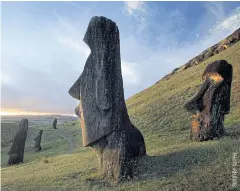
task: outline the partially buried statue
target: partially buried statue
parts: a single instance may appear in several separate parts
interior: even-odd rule
[[[35,142],[34,147],[36,152],[39,151],[41,151],[42,150],[41,145],[41,141],[43,130],[41,129],[37,134],[37,135],[34,139]]]
[[[52,128],[55,129],[57,129],[57,119],[55,118],[52,124]]]
[[[224,116],[229,113],[230,109],[230,97],[232,78],[232,65],[227,63],[227,61],[223,60],[217,60],[208,65],[203,73],[202,78],[204,81],[198,92],[194,96],[188,100],[184,106],[186,110],[190,111],[194,114],[191,121],[191,139],[201,141],[222,137],[225,133],[224,124]]]
[[[83,71],[79,78],[69,90],[69,94],[80,101],[79,105],[75,110],[76,114],[80,117],[83,141],[83,146],[88,146],[94,148],[98,157],[100,165],[100,172],[103,178],[116,180],[119,181],[126,179],[131,178],[133,174],[133,168],[136,164],[137,158],[146,154],[144,139],[141,133],[137,128],[133,126],[129,118],[124,98],[123,84],[121,70],[119,33],[117,25],[112,21],[104,17],[93,17],[90,22],[83,41],[90,47],[91,52],[87,60]]]
[[[12,165],[17,164],[23,162],[24,156],[25,144],[27,136],[28,126],[28,120],[26,119],[22,119],[19,125],[19,127],[15,136],[13,140],[13,142],[8,153],[9,154],[8,165]]]

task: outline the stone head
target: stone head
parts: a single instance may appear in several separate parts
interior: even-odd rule
[[[122,82],[121,69],[120,52],[119,33],[117,25],[112,21],[104,17],[99,17],[95,16],[90,21],[85,35],[83,40],[90,48],[91,52],[86,62],[83,72],[78,79],[69,90],[69,94],[80,102],[79,106],[75,109],[75,113],[80,117],[83,139],[83,145],[88,146],[113,131],[115,127],[111,126],[113,112],[115,112],[115,103],[119,103],[121,99],[124,99],[123,93]]]
[[[208,111],[210,111],[212,106],[212,104],[220,92],[224,92],[225,93],[221,93],[221,97],[222,111],[225,115],[229,112],[230,108],[230,94],[231,90],[232,74],[232,65],[227,62],[228,61],[222,60],[218,60],[213,62],[208,65],[203,73],[202,77],[203,83],[198,92],[185,104],[185,108],[190,111],[199,112],[200,112],[207,107],[209,108]]]

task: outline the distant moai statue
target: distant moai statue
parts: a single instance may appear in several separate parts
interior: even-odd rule
[[[53,122],[52,127],[53,129],[57,129],[57,119],[55,118]]]
[[[141,133],[137,128],[133,126],[129,118],[124,98],[123,82],[122,80],[120,50],[119,33],[117,25],[112,21],[104,17],[93,17],[90,22],[83,41],[90,47],[91,53],[87,60],[83,71],[79,78],[69,90],[69,94],[80,101],[79,105],[75,110],[76,114],[80,117],[83,141],[83,146],[87,146],[91,147],[95,150],[99,160],[100,168],[100,172],[103,178],[119,181],[133,177],[133,169],[137,162],[137,158],[146,154],[144,139]]]
[[[230,109],[230,98],[232,78],[233,69],[231,64],[224,60],[217,60],[208,65],[203,73],[202,78],[204,81],[201,87],[197,93],[193,97],[188,100],[184,106],[185,109],[193,113],[191,121],[191,139],[201,141],[222,137],[225,133],[224,124],[224,116],[229,113]]]
[[[41,129],[38,133],[36,137],[34,139],[35,142],[34,147],[36,152],[42,150],[41,145],[41,139],[43,130]]]
[[[28,127],[28,120],[26,119],[22,119],[19,125],[19,127],[15,136],[13,140],[13,142],[10,149],[8,153],[9,155],[8,165],[12,165],[23,162],[24,154],[25,144],[27,135]]]

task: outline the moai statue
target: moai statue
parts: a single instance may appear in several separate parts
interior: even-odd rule
[[[57,127],[57,119],[55,118],[53,122],[52,127],[53,129],[57,129],[56,125]]]
[[[26,119],[22,119],[19,125],[18,131],[17,132],[13,140],[13,142],[10,149],[8,153],[9,155],[8,165],[12,165],[23,162],[24,154],[25,144],[27,135],[28,127],[28,120]]]
[[[42,150],[41,145],[41,139],[43,130],[41,129],[38,133],[36,137],[34,139],[35,142],[34,147],[36,152]]]
[[[232,65],[227,63],[227,61],[223,60],[217,60],[208,65],[203,73],[202,78],[204,81],[198,92],[194,96],[188,100],[184,106],[186,110],[190,111],[194,114],[191,120],[191,139],[201,141],[218,138],[225,134],[224,123],[224,116],[229,113],[230,109],[230,98],[232,78]]]
[[[78,79],[69,90],[69,94],[80,101],[79,105],[75,110],[76,114],[80,117],[83,141],[83,146],[87,146],[91,147],[95,150],[99,160],[100,166],[100,172],[103,178],[119,181],[133,177],[133,168],[137,162],[137,158],[146,154],[144,139],[141,133],[137,128],[133,126],[129,118],[124,98],[123,82],[122,78],[121,67],[119,33],[117,25],[112,21],[104,17],[93,17],[90,22],[83,41],[90,47],[91,52],[87,60],[83,71]]]

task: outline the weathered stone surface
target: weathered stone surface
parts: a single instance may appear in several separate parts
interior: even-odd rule
[[[57,119],[55,118],[53,122],[52,127],[53,129],[57,129]]]
[[[36,137],[34,138],[35,144],[34,145],[35,151],[39,151],[42,150],[41,146],[41,142],[42,134],[43,130],[41,129],[38,133]]]
[[[17,132],[13,140],[13,142],[10,149],[8,153],[9,155],[8,165],[12,165],[23,162],[24,154],[25,144],[27,135],[28,127],[28,120],[26,119],[22,119],[19,125],[18,131]]]
[[[131,123],[128,115],[124,97],[123,82],[122,80],[120,50],[119,33],[118,28],[114,22],[104,17],[93,17],[90,22],[83,41],[90,47],[91,52],[87,60],[83,71],[79,78],[69,90],[69,94],[80,101],[79,105],[75,110],[76,114],[80,117],[83,141],[83,146],[89,146],[94,148],[98,156],[100,164],[100,171],[104,178],[111,179],[120,180],[132,175],[133,167],[132,163],[136,157],[144,155],[146,153],[144,140],[142,134]]]
[[[224,127],[224,115],[228,114],[230,110],[230,97],[232,78],[232,65],[227,63],[227,61],[223,60],[217,60],[207,66],[204,72],[202,77],[204,82],[199,90],[193,97],[188,100],[184,106],[186,110],[190,111],[194,114],[191,121],[191,137],[192,139],[201,141],[206,140],[217,138],[224,135],[225,132]]]

